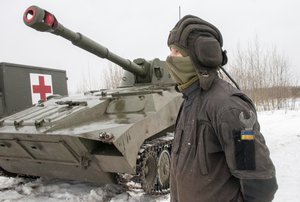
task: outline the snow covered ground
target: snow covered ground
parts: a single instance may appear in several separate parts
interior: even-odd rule
[[[261,130],[265,137],[266,141],[271,153],[271,157],[276,167],[277,179],[279,187],[275,197],[275,202],[293,202],[300,201],[300,142],[300,110],[293,111],[287,111],[263,112],[259,114],[259,120],[261,124]]]
[[[93,184],[54,179],[48,179],[40,178],[33,180],[18,178],[14,178],[0,177],[0,202],[19,201],[26,202],[37,202],[41,201],[46,202],[73,201],[83,201],[92,202],[96,201],[113,202],[121,202],[125,201],[132,202],[166,202],[170,200],[170,195],[156,196],[147,196],[140,190],[123,192],[118,186],[109,185],[103,186],[97,186]],[[300,201],[300,114],[300,110],[287,111],[279,110],[271,112],[260,112],[258,118],[261,125],[261,130],[264,135],[271,152],[271,156],[276,167],[279,189],[276,194],[274,202],[293,202]]]

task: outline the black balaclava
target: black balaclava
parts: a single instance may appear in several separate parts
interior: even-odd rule
[[[168,46],[170,47],[174,45],[183,49],[186,50],[194,66],[198,76],[201,88],[204,90],[208,90],[212,83],[217,76],[217,71],[220,65],[226,65],[227,59],[226,52],[222,50],[223,42],[222,36],[219,30],[213,25],[195,16],[187,15],[177,22],[175,26],[170,32],[168,39]]]

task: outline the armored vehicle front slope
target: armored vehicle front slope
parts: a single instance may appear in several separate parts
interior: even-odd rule
[[[5,170],[12,173],[40,176],[44,176],[102,183],[116,183],[115,175],[121,173],[128,173],[136,176],[140,179],[143,189],[148,193],[163,192],[169,189],[170,152],[172,137],[166,135],[173,130],[178,111],[182,101],[181,96],[175,91],[173,82],[165,67],[165,62],[156,59],[149,61],[142,59],[137,59],[132,62],[118,56],[99,44],[79,33],[74,32],[62,26],[52,14],[33,5],[24,12],[24,20],[25,24],[40,31],[47,31],[70,40],[74,44],[102,58],[106,58],[122,67],[126,70],[120,87],[113,90],[94,91],[78,97],[55,97],[30,108],[0,120],[0,166]]]

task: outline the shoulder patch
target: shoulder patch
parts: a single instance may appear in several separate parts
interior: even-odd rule
[[[239,115],[239,119],[244,126],[246,128],[243,130],[241,130],[241,140],[254,140],[254,135],[253,127],[256,122],[256,116],[254,112],[250,110],[250,116],[247,120],[245,117],[243,112],[242,111]]]
[[[233,135],[234,135],[235,147],[235,153],[236,165],[238,170],[255,170],[256,166],[255,159],[255,133],[253,129],[254,125],[256,122],[256,116],[254,112],[250,110],[249,114],[249,118],[245,118],[244,112],[239,113],[239,119],[242,124],[244,128],[240,131],[236,131]]]

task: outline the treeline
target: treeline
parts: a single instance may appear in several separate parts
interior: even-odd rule
[[[244,91],[248,96],[252,98],[258,109],[258,110],[269,111],[267,110],[284,109],[290,109],[292,110],[296,108],[296,103],[298,99],[299,101],[300,95],[300,87],[290,87],[286,86],[288,87],[276,87],[264,88],[260,89],[246,90]]]
[[[230,73],[239,85],[242,90],[253,100],[259,110],[291,109],[295,109],[295,102],[300,96],[300,88],[297,87],[298,83],[297,78],[294,78],[290,69],[290,64],[288,58],[283,54],[278,51],[276,47],[269,49],[261,47],[257,39],[253,42],[248,44],[248,47],[244,49],[238,47],[236,53],[231,56],[231,61],[227,67]]]

